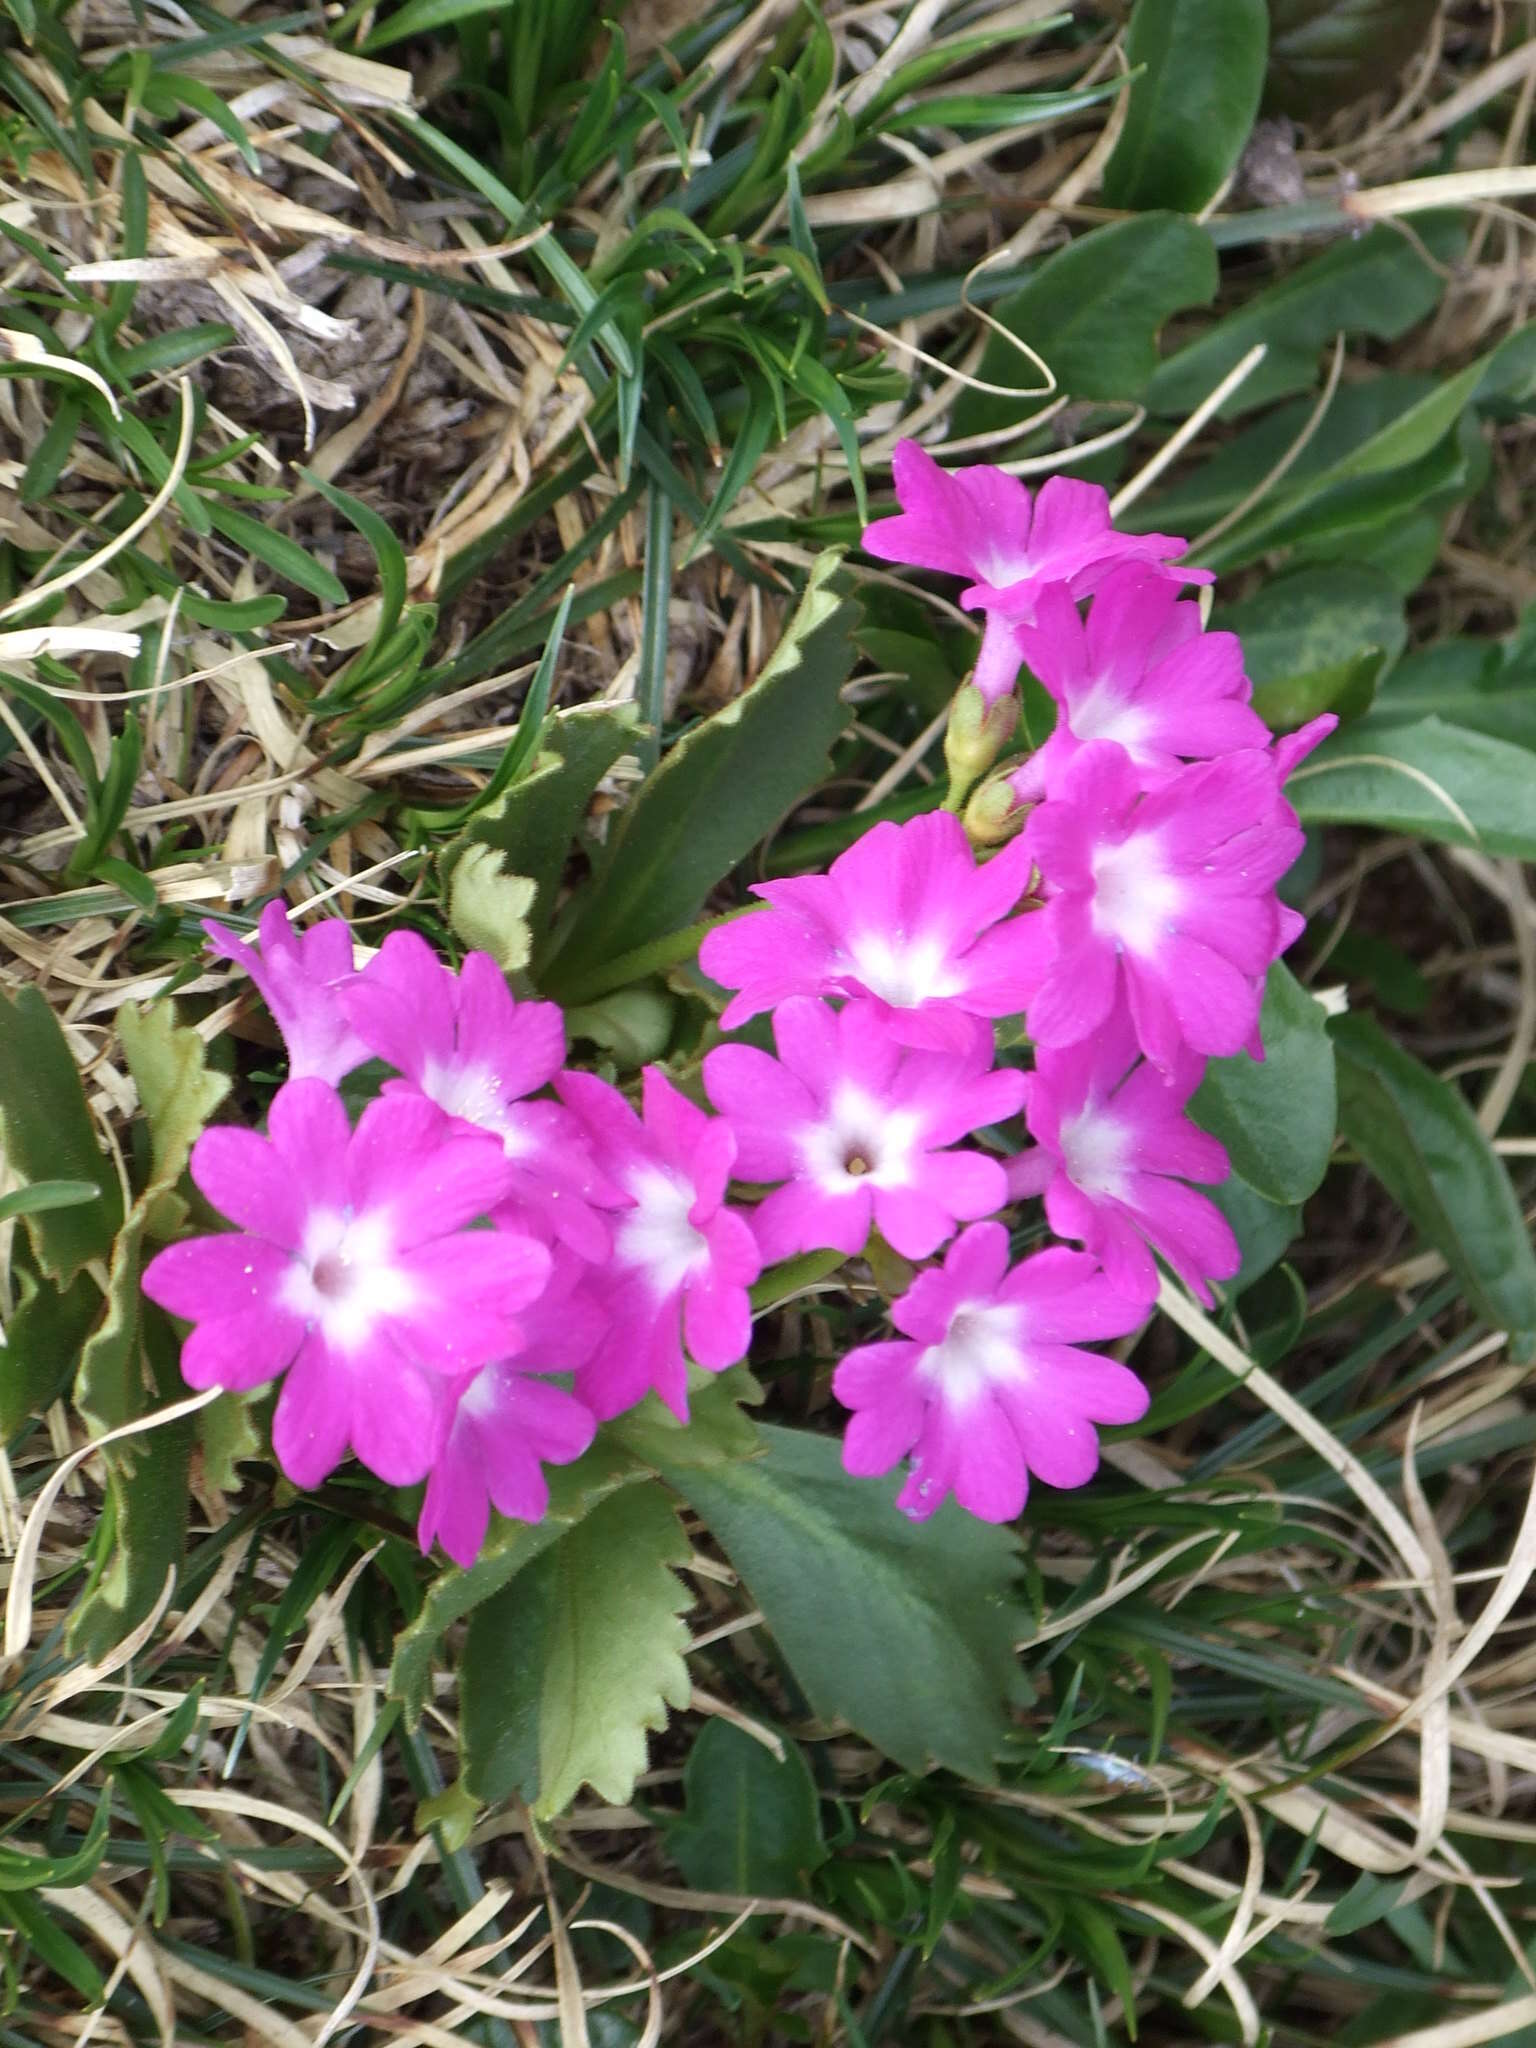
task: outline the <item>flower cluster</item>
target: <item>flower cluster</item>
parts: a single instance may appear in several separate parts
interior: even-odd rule
[[[993,1521],[1019,1514],[1030,1475],[1070,1487],[1095,1470],[1098,1426],[1139,1419],[1147,1393],[1127,1367],[1085,1345],[1130,1334],[1150,1311],[1159,1256],[1202,1296],[1238,1269],[1233,1234],[1198,1185],[1225,1177],[1226,1155],[1185,1113],[1208,1055],[1256,1053],[1264,973],[1299,928],[1274,891],[1302,844],[1283,780],[1330,720],[1275,743],[1255,713],[1234,636],[1204,631],[1177,538],[1117,533],[1098,487],[1054,478],[1037,494],[986,466],[947,474],[910,443],[895,458],[901,511],[865,534],[871,554],[968,578],[962,601],[985,615],[981,656],[954,717],[978,742],[943,811],[873,827],[823,873],[757,885],[764,907],[715,927],[699,951],[702,971],[727,991],[726,1032],[769,1012],[773,1043],[721,1042],[702,1061],[702,1106],[651,1067],[637,1106],[601,1077],[567,1068],[563,1015],[553,1003],[516,999],[492,959],[472,952],[455,973],[417,933],[395,932],[359,972],[340,920],[295,935],[281,904],[266,907],[255,946],[210,927],[210,945],[249,971],[287,1043],[290,1077],[272,1100],[266,1135],[219,1126],[197,1140],[190,1167],[199,1190],[237,1229],[171,1245],[145,1271],[150,1298],[193,1324],[181,1360],[189,1384],[243,1391],[279,1379],[272,1444],[285,1474],[304,1487],[321,1483],[350,1451],[389,1484],[425,1483],[419,1537],[467,1565],[483,1545],[491,1512],[537,1520],[549,1504],[545,1468],[580,1457],[599,1424],[653,1393],[686,1421],[689,1364],[720,1371],[747,1355],[751,1288],[764,1265],[825,1248],[855,1258],[877,1239],[906,1261],[931,1260],[891,1308],[897,1338],[856,1348],[835,1369],[849,1471],[874,1474],[911,1461],[900,1505],[923,1518],[947,1497]],[[1025,662],[1058,704],[1056,732],[1031,758],[994,768],[1013,722],[1013,689]],[[1066,1246],[1014,1262],[1000,1211],[1033,1196]],[[352,1124],[339,1085],[372,1061],[392,1069]],[[1023,1019],[1033,1070],[997,1053],[999,1019]],[[999,1127],[1020,1116],[1033,1144],[1010,1154]]]
[[[238,1232],[193,1238],[165,1249],[146,1268],[144,1289],[159,1305],[195,1323],[181,1354],[188,1384],[244,1391],[282,1376],[273,1422],[273,1449],[287,1477],[305,1488],[321,1483],[349,1451],[391,1485],[427,1482],[418,1535],[467,1566],[482,1548],[491,1512],[537,1521],[549,1503],[543,1468],[579,1458],[600,1422],[654,1392],[686,1419],[687,1359],[718,1370],[744,1357],[750,1333],[749,1287],[762,1263],[751,1228],[724,1200],[736,1153],[731,1129],[682,1097],[657,1069],[646,1072],[641,1115],[605,1080],[564,1069],[566,1031],[556,1005],[515,1000],[493,959],[472,952],[454,974],[417,933],[396,932],[358,974],[346,925],[331,919],[296,941],[280,904],[262,913],[258,951],[211,933],[216,948],[238,948],[287,1042],[291,1076],[272,1100],[266,1136],[223,1126],[203,1132],[191,1154],[193,1181]],[[352,1127],[336,1083],[372,1059],[396,1070]]]

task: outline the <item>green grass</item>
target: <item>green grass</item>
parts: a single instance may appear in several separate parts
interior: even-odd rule
[[[1483,1123],[1528,1201],[1535,990],[1518,800],[1533,748],[1529,541],[1532,332],[1509,289],[1530,225],[1479,201],[1340,240],[1339,158],[1369,187],[1521,156],[1525,105],[1507,83],[1414,153],[1361,112],[1320,133],[1301,202],[1121,225],[1073,175],[1116,117],[1115,10],[946,6],[891,60],[875,17],[698,8],[660,51],[634,6],[611,35],[595,6],[412,0],[392,13],[181,15],[10,3],[0,35],[6,430],[0,486],[0,974],[43,991],[85,1082],[85,1167],[59,1153],[53,1211],[13,1150],[0,1208],[7,1336],[0,1530],[13,1557],[0,1709],[0,2042],[156,2042],[637,2042],[940,2044],[1255,2041],[1517,2040],[1534,2023],[1527,1623],[1532,1422],[1524,1350],[1498,1335],[1486,1237],[1459,1182],[1435,1211],[1382,1148],[1380,1103],[1345,1128],[1303,1228],[1279,1200],[1243,1220],[1276,1254],[1206,1328],[1175,1302],[1140,1346],[1155,1405],[1083,1493],[1038,1493],[1021,1528],[1020,1690],[997,1783],[904,1771],[851,1728],[827,1724],[707,1530],[690,1524],[694,1709],[674,1716],[627,1805],[586,1794],[556,1823],[456,1795],[460,1628],[414,1729],[387,1687],[395,1641],[428,1594],[408,1507],[351,1473],[296,1499],[233,1402],[82,1462],[38,1505],[87,1434],[70,1383],[111,1281],[109,1229],[61,1293],[39,1269],[35,1223],[84,1228],[78,1179],[108,1142],[107,1205],[151,1174],[118,1006],[169,986],[243,1115],[271,1093],[278,1056],[198,950],[202,915],[248,923],[276,889],[341,908],[366,944],[406,922],[448,947],[521,931],[495,890],[453,893],[467,850],[502,843],[579,703],[636,707],[560,829],[585,859],[647,773],[763,672],[824,545],[853,545],[903,430],[964,429],[984,458],[1129,484],[1257,339],[1269,353],[1127,517],[1207,533],[1275,717],[1373,707],[1347,799],[1319,781],[1298,972],[1379,1018]],[[819,788],[761,827],[747,872],[790,873],[940,796],[935,722],[975,651],[971,623],[920,577],[898,582],[851,556],[836,591],[863,606],[844,723]],[[569,972],[595,1061],[694,1068],[712,1021],[674,929]],[[813,1277],[765,1322],[757,1363],[773,1421],[815,1423],[829,1365],[882,1307]],[[755,1829],[796,1843],[798,1882],[770,1896],[701,1881],[684,1823],[746,1785]],[[1458,3],[1412,119],[1491,75],[1493,23]],[[1060,372],[1054,400],[998,397],[1036,373],[983,323],[1029,287],[1021,338]],[[100,1348],[80,1397],[100,1426],[179,1393],[171,1359],[104,1417]],[[126,1559],[136,1629],[113,1648],[100,1597]],[[1433,769],[1393,767],[1396,732],[1433,714]],[[737,1747],[684,1781],[700,1729],[726,1726]],[[1445,1103],[1410,1080],[1403,1127]],[[1405,821],[1403,784],[1449,798]]]

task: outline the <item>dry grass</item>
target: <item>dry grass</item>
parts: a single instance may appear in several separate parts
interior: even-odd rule
[[[804,1725],[726,1568],[699,1552],[695,1709],[794,1725],[851,1814],[850,1866],[900,1870],[921,1899],[960,1841],[953,1923],[918,1972],[906,1922],[851,1883],[812,1902],[691,1894],[671,1880],[655,1818],[675,1802],[680,1748],[663,1743],[630,1809],[580,1805],[545,1837],[519,1811],[416,1831],[413,1809],[454,1773],[456,1699],[446,1677],[420,1734],[406,1738],[386,1702],[389,1514],[344,1489],[332,1508],[384,1517],[366,1547],[340,1552],[285,1641],[272,1628],[319,1527],[259,1490],[198,1489],[192,1576],[104,1666],[67,1662],[59,1635],[100,1510],[99,1459],[62,1403],[0,1465],[0,1524],[10,1571],[0,1798],[10,1846],[39,1852],[86,1827],[108,1763],[148,1752],[198,1684],[197,1730],[166,1759],[167,1799],[186,1816],[159,1912],[147,1852],[39,1896],[129,2000],[90,2009],[31,1951],[1,2041],[436,2044],[484,2041],[933,2040],[946,2012],[976,2041],[1116,2038],[1136,2003],[1153,2038],[1332,2039],[1369,2008],[1373,2040],[1459,2048],[1536,2024],[1527,1867],[1536,1836],[1529,1583],[1536,1560],[1529,1375],[1346,1175],[1346,1196],[1313,1225],[1310,1343],[1264,1370],[1263,1333],[1218,1328],[1171,1289],[1165,1316],[1239,1384],[1214,1408],[1115,1451],[1101,1503],[1030,1532],[1040,1620],[1022,1655],[1041,1692],[1020,1728],[1034,1771],[994,1792],[879,1786],[885,1764],[845,1731]],[[259,1033],[237,984],[192,960],[196,918],[286,890],[296,913],[339,908],[365,943],[404,911],[441,918],[427,807],[468,802],[496,769],[560,590],[576,586],[552,701],[633,698],[679,722],[740,692],[772,651],[811,518],[850,525],[847,461],[824,412],[776,434],[713,532],[672,503],[664,663],[646,655],[647,515],[563,319],[549,318],[548,231],[497,220],[452,166],[425,177],[415,107],[449,130],[451,48],[362,58],[303,33],[212,49],[190,15],[90,0],[65,17],[83,70],[71,78],[40,43],[5,59],[66,136],[89,120],[95,177],[45,137],[6,163],[0,209],[5,291],[80,351],[92,323],[56,301],[133,290],[113,346],[149,352],[199,323],[234,333],[109,391],[85,353],[52,359],[18,323],[0,390],[0,534],[30,579],[0,601],[0,666],[73,714],[99,779],[132,705],[144,747],[120,825],[144,898],[68,867],[96,798],[60,730],[0,693],[11,744],[0,767],[0,975],[45,991],[80,1062],[101,1136],[121,1160],[136,1102],[113,1017],[174,979],[208,1044]],[[1456,0],[1410,73],[1270,165],[1289,205],[1412,226],[1425,202],[1464,206],[1473,231],[1433,319],[1397,346],[1337,358],[1346,382],[1379,367],[1447,374],[1529,319],[1533,284],[1528,143],[1536,79],[1530,7]],[[1090,226],[1116,119],[1112,103],[1036,128],[908,138],[899,175],[811,195],[830,279],[988,278]],[[1508,1134],[1536,1041],[1536,911],[1514,865],[1377,839],[1338,844],[1316,898],[1405,947],[1434,981],[1436,1064],[1471,1072],[1485,1130]],[[1530,418],[1495,430],[1489,487],[1459,508],[1410,613],[1419,640],[1507,629],[1532,597]],[[876,490],[902,434],[960,456],[944,425],[988,338],[989,315],[957,297],[857,335],[911,377],[860,421],[861,462]],[[1001,1821],[1144,1875],[1100,1890],[1129,1953],[1130,1987],[1085,1991],[1085,1936],[1018,1985],[1003,1982],[1039,1934],[1018,1869],[988,1831]],[[718,2004],[713,1962],[753,1924],[822,1941],[831,1980],[781,1993],[793,2036]],[[882,719],[889,674],[856,683],[864,749],[806,824],[881,802],[930,772],[930,712]],[[900,36],[868,5],[829,13],[840,67],[808,127],[820,134],[920,42],[958,31],[964,9],[920,0]],[[1142,483],[1209,453],[1229,433],[1210,406],[1168,457],[1134,409],[1077,409],[1059,398],[1052,446],[1009,463],[1037,475],[1093,446],[1131,442]],[[81,80],[140,48],[217,96],[260,154],[258,170],[195,101],[140,146],[116,91],[82,99]],[[348,684],[391,596],[375,547],[294,465],[376,512],[397,540],[420,641],[361,715]],[[552,236],[599,256],[616,242],[668,139],[653,126],[631,165],[606,158],[559,210]],[[189,510],[187,483],[217,472],[237,508],[339,580],[345,601],[322,599]],[[142,425],[138,440],[78,432],[44,492],[23,491],[80,381]],[[743,90],[791,7],[761,0],[716,49],[713,89]],[[1178,1697],[1168,1747],[1145,1765],[1114,1751],[1158,1665]],[[1083,69],[1022,41],[989,54],[977,90],[1050,88]],[[1223,288],[1234,303],[1294,262],[1295,241],[1256,236]],[[278,589],[288,608],[270,627],[221,623],[220,611]],[[1394,1887],[1380,1918],[1334,1911],[1355,1876]],[[804,1304],[785,1322],[785,1356],[831,1341]],[[999,37],[1053,11],[1026,0],[981,11]],[[1089,71],[1113,77],[1119,41],[1105,25]],[[1472,121],[1446,185],[1441,145]],[[1093,1712],[1062,1706],[1074,1670]]]

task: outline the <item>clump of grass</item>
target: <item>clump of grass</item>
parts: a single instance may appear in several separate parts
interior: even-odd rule
[[[216,1072],[259,1096],[273,1063],[235,988],[200,962],[198,917],[248,918],[270,892],[343,910],[366,943],[403,920],[452,941],[444,852],[527,770],[535,726],[562,705],[633,702],[648,733],[595,795],[594,830],[662,749],[760,674],[817,546],[853,539],[897,441],[1038,377],[985,323],[1057,247],[1088,239],[1122,104],[1119,9],[920,5],[904,16],[711,7],[663,34],[548,0],[509,12],[423,3],[313,23],[273,14],[11,4],[7,64],[0,687],[4,979],[44,994],[85,1077],[91,1116],[129,1186],[136,1096],[115,1018],[124,1002],[175,987]],[[84,1660],[65,1643],[68,1614],[109,1573],[120,1532],[59,1353],[40,1417],[9,1413],[0,1524],[11,1567],[0,1721],[5,2042],[686,2040],[1095,2043],[1112,2037],[1477,2042],[1532,2024],[1524,1594],[1533,1562],[1526,1364],[1345,1151],[1309,1212],[1307,1238],[1213,1323],[1172,1293],[1156,1338],[1158,1402],[1091,1492],[1038,1503],[1025,1526],[1021,1701],[998,1785],[902,1773],[850,1730],[818,1723],[740,1585],[701,1532],[691,1561],[694,1711],[659,1742],[629,1807],[582,1801],[554,1827],[457,1802],[452,1661],[414,1731],[385,1685],[393,1638],[421,1603],[424,1570],[393,1507],[348,1479],[297,1503],[240,1424],[191,1444],[187,1555],[126,1641]],[[1106,480],[1154,524],[1186,513],[1228,573],[1223,600],[1262,600],[1276,566],[1346,554],[1423,651],[1412,704],[1441,708],[1453,683],[1528,742],[1528,576],[1529,381],[1510,356],[1490,397],[1398,463],[1377,456],[1373,527],[1328,465],[1425,395],[1525,322],[1530,43],[1473,5],[1448,7],[1430,57],[1285,164],[1300,198],[1216,211],[1221,296],[1170,306],[1165,359],[1297,275],[1317,230],[1383,220],[1435,280],[1424,316],[1302,356],[1289,388],[1256,360],[1216,408],[1109,390],[1088,371],[962,438],[1030,475],[1065,467]],[[1500,852],[1319,826],[1306,972],[1381,1006],[1441,1073],[1470,1076],[1485,1130],[1515,1165],[1529,1156],[1536,982],[1528,885]],[[934,800],[938,721],[974,650],[971,623],[931,591],[861,569],[862,658],[832,776],[763,852],[771,872],[817,863],[870,819]],[[686,1881],[676,1849],[691,1743],[705,1722],[809,1770],[809,1873],[792,1896],[740,1896]],[[810,1294],[779,1313],[764,1374],[780,1415],[810,1416],[846,1312]],[[0,1211],[15,1369],[38,1295],[17,1204]],[[1422,199],[1470,210],[1453,248]],[[1194,415],[1166,469],[1143,468]]]

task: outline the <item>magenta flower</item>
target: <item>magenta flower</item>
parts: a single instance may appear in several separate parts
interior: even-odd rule
[[[1074,599],[1095,590],[1118,563],[1139,562],[1179,583],[1211,581],[1210,573],[1171,565],[1169,558],[1184,552],[1184,540],[1159,534],[1131,535],[1113,529],[1107,493],[1099,485],[1052,476],[1033,499],[1021,481],[988,464],[945,471],[914,441],[899,442],[892,460],[900,513],[866,527],[861,541],[866,552],[881,559],[958,575],[969,579],[961,604],[989,615],[974,681],[990,702],[1008,693],[1015,681],[1022,648],[1011,628],[1033,621],[1041,591],[1062,584]]]
[[[334,1085],[369,1058],[369,1049],[351,1028],[339,991],[354,973],[350,926],[341,918],[318,920],[301,934],[294,929],[280,899],[267,903],[258,924],[259,946],[238,936],[232,929],[207,919],[202,925],[210,952],[239,965],[253,980],[287,1047],[290,1079],[318,1078]]]
[[[175,1243],[150,1261],[143,1289],[161,1307],[196,1324],[182,1349],[182,1374],[190,1385],[243,1391],[285,1374],[273,1424],[273,1447],[284,1472],[299,1486],[316,1486],[352,1448],[388,1484],[409,1484],[424,1477],[444,1440],[453,1381],[519,1347],[518,1311],[537,1298],[551,1267],[545,1247],[508,1232],[465,1228],[505,1198],[511,1173],[497,1146],[480,1135],[453,1135],[436,1108],[421,1098],[380,1099],[365,1110],[354,1133],[336,1091],[317,1079],[288,1082],[270,1106],[267,1137],[225,1126],[206,1130],[193,1148],[190,1171],[199,1189],[239,1230]]]
[[[528,1523],[542,1520],[550,1501],[543,1465],[571,1463],[589,1447],[597,1428],[594,1416],[574,1395],[540,1375],[577,1368],[591,1357],[608,1324],[586,1283],[592,1270],[564,1248],[557,1250],[549,1282],[537,1301],[520,1314],[523,1348],[516,1357],[497,1361],[461,1382],[446,1440],[429,1476],[418,1525],[418,1542],[425,1555],[436,1540],[454,1562],[467,1569],[479,1554],[488,1531],[490,1510]]]
[[[1199,1055],[1180,1053],[1169,1076],[1137,1057],[1134,1030],[1120,1010],[1097,1033],[1064,1050],[1039,1049],[1029,1082],[1025,1118],[1037,1145],[1019,1154],[1007,1169],[1011,1196],[1043,1195],[1047,1219],[1056,1234],[1079,1241],[1099,1260],[1111,1285],[1123,1296],[1151,1304],[1158,1286],[1152,1250],[1159,1252],[1205,1304],[1211,1305],[1208,1279],[1229,1280],[1242,1264],[1239,1246],[1222,1212],[1186,1182],[1220,1183],[1230,1172],[1226,1152],[1218,1141],[1196,1127],[1182,1112],[1204,1072]]]
[[[612,1248],[602,1297],[611,1325],[592,1357],[577,1369],[576,1392],[601,1420],[621,1413],[653,1389],[681,1420],[687,1419],[686,1367],[681,1339],[698,1365],[720,1371],[746,1356],[752,1315],[747,1290],[760,1271],[761,1259],[749,1225],[724,1199],[737,1148],[730,1126],[687,1101],[656,1067],[648,1067],[643,1076],[643,1123],[616,1089],[591,1074],[568,1072],[557,1077],[558,1093],[579,1118],[602,1171],[617,1188],[623,1205],[614,1216]]]
[[[1000,1162],[982,1153],[945,1150],[970,1132],[1016,1113],[1025,1095],[1025,1076],[1012,1070],[992,1071],[992,1033],[977,1022],[968,1048],[946,1053],[908,1050],[893,1036],[879,1008],[863,1000],[836,1012],[820,1000],[787,998],[773,1017],[779,1059],[747,1046],[719,1046],[704,1059],[704,1087],[736,1135],[736,1177],[755,1182],[783,1182],[751,1213],[752,1226],[765,1263],[824,1246],[857,1255],[875,1226],[900,1254],[923,1259],[954,1233],[957,1222],[992,1214],[1008,1199]]]
[[[1139,1044],[1151,1060],[1171,1072],[1182,1046],[1207,1055],[1230,1055],[1248,1046],[1262,1056],[1257,1031],[1264,973],[1300,930],[1301,920],[1280,905],[1273,889],[1301,852],[1304,836],[1279,792],[1275,758],[1255,748],[1177,770],[1146,795],[1129,755],[1109,741],[1094,741],[1080,750],[1066,767],[1058,796],[1034,809],[1022,837],[1045,877],[1048,900],[1041,917],[1055,946],[1053,961],[1028,1009],[1028,1028],[1036,1043],[1049,1049],[1078,1043],[1101,1026],[1121,999],[1127,1000]]]
[[[1198,605],[1179,598],[1176,587],[1139,566],[1116,570],[1093,599],[1086,622],[1063,586],[1041,591],[1034,623],[1017,629],[1025,660],[1061,706],[1058,726],[1044,747],[1009,778],[1024,802],[1057,793],[1065,767],[1082,746],[1096,740],[1114,741],[1128,754],[1147,784],[1174,770],[1185,760],[1209,758],[1269,744],[1269,730],[1252,708],[1240,641],[1230,632],[1201,633]]]
[[[485,953],[468,953],[456,977],[418,933],[402,930],[388,936],[370,966],[342,994],[347,1014],[368,1049],[397,1068],[405,1080],[385,1083],[385,1094],[420,1091],[461,1126],[472,1126],[497,1136],[512,1170],[510,1205],[496,1219],[540,1237],[560,1237],[586,1258],[602,1259],[608,1250],[608,1231],[591,1203],[609,1199],[574,1118],[559,1103],[524,1099],[553,1080],[565,1058],[564,1019],[555,1003],[515,1001],[495,960]]]
[[[853,1413],[845,1438],[844,1465],[855,1476],[881,1475],[911,1453],[911,1470],[897,1504],[916,1519],[927,1519],[949,1494],[984,1521],[1011,1521],[1024,1508],[1030,1472],[1051,1485],[1074,1488],[1091,1477],[1099,1462],[1095,1424],[1133,1422],[1146,1413],[1148,1393],[1129,1369],[1078,1344],[1127,1334],[1145,1318],[1145,1304],[1118,1294],[1088,1254],[1049,1248],[1008,1269],[1009,1235],[1001,1223],[983,1222],[966,1229],[951,1245],[941,1268],[928,1268],[893,1306],[892,1319],[904,1338],[857,1347],[835,1370],[832,1391]]]
[[[753,885],[770,909],[721,925],[706,936],[698,955],[703,973],[738,993],[721,1018],[728,1030],[794,995],[866,996],[877,1001],[902,1042],[933,1049],[964,1048],[972,1040],[973,1020],[1022,1013],[1045,972],[1048,952],[1038,916],[1005,919],[1025,891],[1032,868],[1027,850],[1017,842],[980,867],[956,817],[936,811],[902,824],[879,823],[832,863],[829,873]]]

